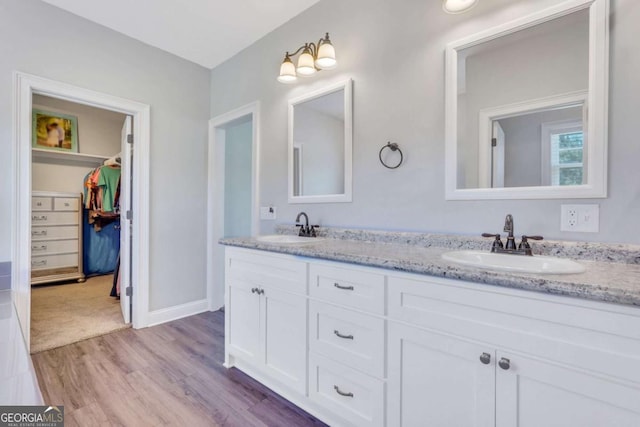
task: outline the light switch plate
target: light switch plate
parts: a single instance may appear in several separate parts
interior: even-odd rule
[[[599,204],[578,204],[576,205],[561,205],[561,231],[582,232],[599,232]]]
[[[263,220],[275,220],[276,218],[276,208],[272,206],[269,206],[265,207],[260,207],[260,219]]]

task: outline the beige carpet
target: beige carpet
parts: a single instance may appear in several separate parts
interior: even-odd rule
[[[119,300],[109,296],[112,285],[113,275],[108,275],[90,278],[84,283],[70,283],[33,286],[31,294],[31,353],[36,353],[87,339],[129,327],[123,321]]]

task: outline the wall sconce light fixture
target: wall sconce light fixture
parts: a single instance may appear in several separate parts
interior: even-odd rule
[[[443,0],[443,10],[448,13],[453,14],[465,12],[469,10],[477,4],[479,0]]]
[[[292,83],[296,81],[298,75],[305,76],[309,76],[320,70],[327,70],[335,68],[337,63],[335,57],[335,50],[329,38],[329,33],[326,33],[325,37],[319,40],[317,44],[313,43],[306,43],[291,54],[287,51],[280,68],[280,73],[277,80],[282,83]],[[291,58],[302,52],[298,58],[297,66],[295,66]]]

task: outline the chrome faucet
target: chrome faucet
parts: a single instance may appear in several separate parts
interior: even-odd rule
[[[308,216],[305,212],[301,212],[297,215],[296,220],[296,226],[300,228],[298,235],[305,237],[316,237],[316,228],[320,226],[316,225],[309,225],[309,220]],[[303,215],[305,219],[305,224],[301,224],[300,219]]]
[[[507,241],[504,246],[500,238],[500,234],[483,233],[481,236],[495,238],[491,248],[491,252],[532,256],[532,250],[528,240],[542,240],[543,236],[531,236],[523,235],[520,244],[516,246],[514,235],[514,223],[512,214],[507,214],[505,220],[503,231],[507,233]]]

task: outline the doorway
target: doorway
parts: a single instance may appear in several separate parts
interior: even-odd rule
[[[122,290],[132,287],[129,292],[123,291],[121,297],[131,296],[132,326],[136,328],[147,326],[148,302],[149,249],[148,244],[149,215],[148,210],[150,123],[149,106],[136,102],[23,73],[14,72],[14,134],[15,184],[12,203],[14,207],[13,226],[12,288],[15,306],[25,342],[30,347],[31,287],[32,167],[32,96],[40,95],[120,113],[131,116],[135,133],[136,158],[123,157],[123,177],[121,215],[122,228],[131,231],[130,245],[122,245],[121,257],[132,260],[122,269]],[[122,152],[131,150],[124,145]],[[125,299],[123,307],[127,306],[129,300]],[[129,247],[128,253],[123,252]]]
[[[259,229],[259,188],[258,184],[259,168],[259,103],[256,102],[211,119],[209,124],[208,203],[208,253],[207,274],[209,309],[213,311],[222,308],[225,303],[224,278],[224,249],[217,243],[220,238],[256,235]]]
[[[35,353],[122,329],[130,325],[130,305],[122,306],[118,286],[120,275],[119,260],[121,240],[125,240],[120,219],[122,163],[122,130],[132,118],[120,113],[50,97],[34,94],[32,98],[33,113],[32,182],[31,279],[31,352]]]

